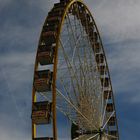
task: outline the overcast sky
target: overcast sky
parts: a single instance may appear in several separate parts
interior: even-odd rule
[[[30,121],[31,111],[31,95],[33,71],[36,51],[40,32],[48,11],[52,8],[52,4],[57,0],[0,0],[0,74],[1,72],[0,79],[0,140],[31,140],[31,125]],[[119,127],[120,135],[120,140],[138,140],[140,136],[139,129],[140,131],[140,54],[140,20],[139,16],[140,12],[140,0],[85,0],[86,5],[87,4],[93,15],[100,32],[103,42],[109,66],[115,97]],[[65,140],[64,135],[63,138]]]

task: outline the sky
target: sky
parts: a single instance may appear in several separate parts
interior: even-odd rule
[[[31,140],[31,95],[33,74],[34,64],[38,41],[42,26],[48,12],[57,0],[0,0],[0,71],[0,140]],[[91,11],[93,15],[101,35],[110,71],[112,82],[115,98],[120,136],[120,140],[139,140],[140,134],[139,132],[140,128],[140,88],[139,84],[140,80],[140,41],[140,20],[139,16],[140,10],[140,0],[84,0],[84,1]],[[65,140],[66,138],[64,134],[60,140]]]

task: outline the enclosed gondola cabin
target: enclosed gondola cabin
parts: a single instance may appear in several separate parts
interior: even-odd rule
[[[72,122],[71,131],[71,139],[73,139],[79,136],[81,134],[78,133],[79,127],[73,123]]]
[[[38,63],[39,61],[40,65],[44,65],[53,64],[54,49],[54,47],[52,46],[46,46],[45,44],[41,44],[43,45],[40,45],[38,50],[38,54],[36,55],[38,55],[37,59],[38,57]]]
[[[112,91],[110,90],[105,90],[104,93],[104,99],[107,100],[111,99],[112,97]]]
[[[55,44],[56,44],[56,33],[53,31],[43,31],[42,34],[42,40],[45,42],[46,46],[51,46]]]
[[[34,83],[34,87],[37,92],[46,92],[51,90],[52,79],[52,75],[53,73],[49,70],[44,70],[40,71],[36,71],[35,74]]]
[[[113,112],[114,108],[112,103],[108,103],[106,109],[107,112]]]
[[[107,88],[108,87],[110,86],[110,82],[108,77],[104,77],[106,78],[101,78],[101,82],[102,86]]]
[[[50,123],[51,111],[52,109],[51,108],[52,104],[47,101],[43,101],[45,102],[37,102],[33,103],[32,112],[32,120],[34,124],[39,124],[37,125],[42,124],[49,124]]]
[[[101,64],[104,63],[104,56],[101,52],[100,54],[96,54],[96,60],[97,64]]]
[[[111,130],[110,132],[109,130],[109,135],[115,136],[114,137],[114,138],[109,139],[112,140],[116,140],[118,136],[118,132],[115,130]],[[115,137],[116,137],[116,138],[115,139]]]
[[[99,65],[98,68],[99,71],[101,76],[104,76],[107,72],[107,67],[104,65]]]
[[[93,51],[97,54],[98,52],[99,54],[101,50],[101,46],[100,43],[94,43],[93,46]]]
[[[110,126],[115,126],[116,122],[116,118],[113,116],[109,119],[108,124]]]

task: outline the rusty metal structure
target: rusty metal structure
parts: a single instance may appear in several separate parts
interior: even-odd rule
[[[57,131],[57,119],[56,110],[62,112],[71,122],[71,140],[119,140],[117,120],[112,87],[109,71],[103,46],[96,24],[88,8],[82,0],[60,0],[60,3],[55,3],[48,15],[43,26],[39,41],[36,57],[35,64],[33,84],[32,95],[32,140],[58,140]],[[46,136],[40,136],[37,131],[38,131],[38,126],[48,126],[45,131]]]

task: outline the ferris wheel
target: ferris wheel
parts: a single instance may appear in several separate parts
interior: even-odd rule
[[[57,111],[60,111],[64,116],[68,118],[71,123],[71,137],[67,140],[119,140],[119,136],[115,106],[110,76],[105,54],[100,36],[94,20],[87,6],[83,2],[82,0],[60,0],[60,3],[55,3],[48,15],[43,26],[39,41],[36,57],[35,64],[32,95],[32,140],[58,140],[57,129]],[[43,127],[43,131],[45,131],[45,136],[40,133],[38,127]]]

